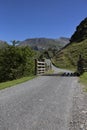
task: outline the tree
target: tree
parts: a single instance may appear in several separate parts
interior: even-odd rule
[[[27,76],[33,74],[34,74],[34,51],[32,50],[28,47],[18,47],[10,46],[6,48],[5,48],[0,51],[0,82],[11,80],[23,77],[23,76]]]
[[[20,41],[12,40],[11,42],[13,46],[15,46],[20,43]]]

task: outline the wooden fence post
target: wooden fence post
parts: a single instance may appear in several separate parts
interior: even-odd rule
[[[37,59],[35,59],[35,75],[37,75]]]

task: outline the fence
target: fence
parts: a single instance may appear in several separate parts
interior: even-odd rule
[[[46,70],[45,64],[45,60],[39,61],[36,59],[35,60],[35,74],[38,75],[44,74]]]
[[[41,60],[35,59],[35,75],[41,75],[45,73],[47,71],[51,69],[51,61],[46,59],[47,60],[43,59]]]

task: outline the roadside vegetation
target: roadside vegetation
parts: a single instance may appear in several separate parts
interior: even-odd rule
[[[11,87],[18,84],[25,82],[32,79],[36,77],[36,76],[33,75],[33,76],[24,77],[22,78],[10,81],[0,83],[0,90],[10,87]]]
[[[4,82],[9,81],[16,79],[17,79],[27,76],[34,75],[34,67],[35,69],[34,59],[35,53],[31,48],[27,47],[20,47],[12,46],[8,46],[8,47],[1,49],[0,50],[0,82]]]
[[[54,70],[48,70],[48,71],[44,73],[46,74],[53,74],[54,72]]]
[[[85,88],[84,86],[84,91],[87,92],[87,72],[84,72],[86,73],[82,73],[84,74],[80,76],[80,81],[83,85],[84,83]]]

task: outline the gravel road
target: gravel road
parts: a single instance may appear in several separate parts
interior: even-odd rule
[[[15,87],[5,89],[0,91],[0,130],[69,130],[69,125],[70,117],[72,109],[73,99],[73,95],[75,94],[75,90],[78,85],[78,78],[76,77],[71,77],[49,76],[40,76],[30,81],[14,86]]]

